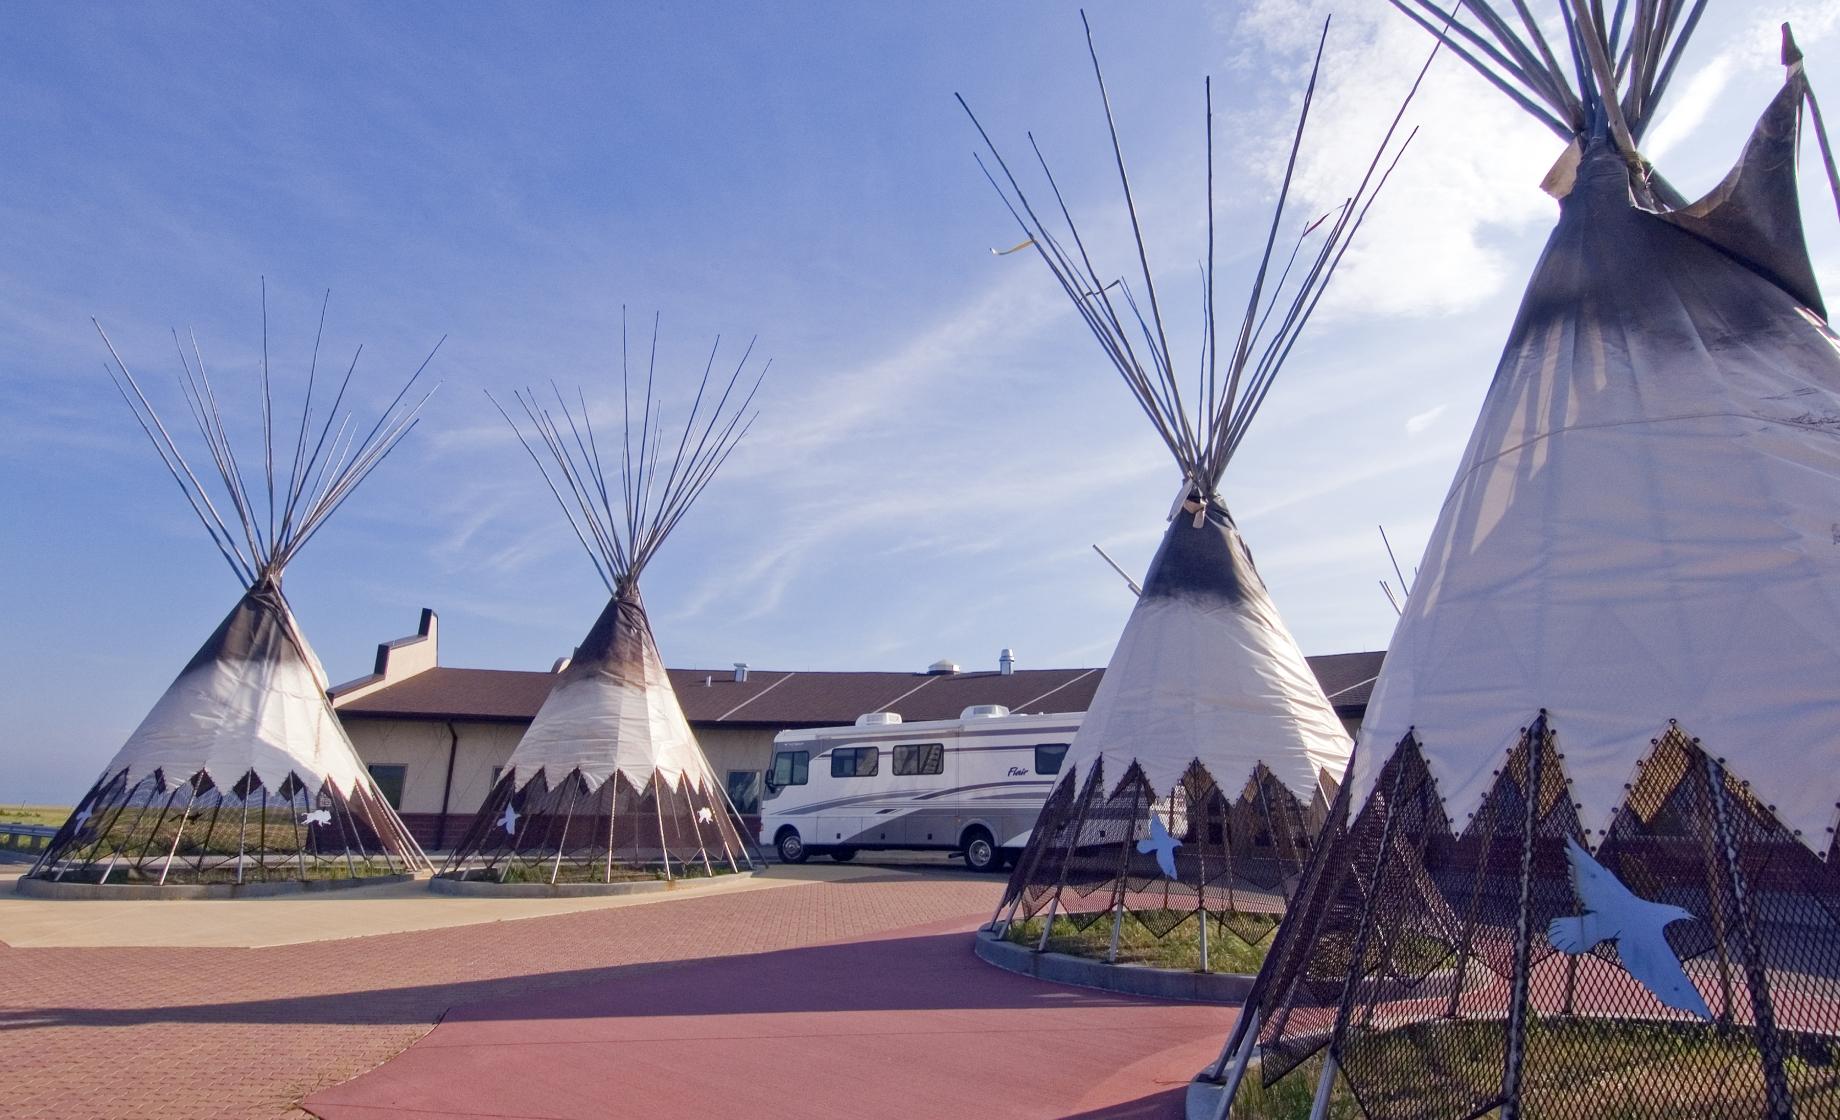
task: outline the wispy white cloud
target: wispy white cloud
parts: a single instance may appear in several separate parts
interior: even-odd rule
[[[1805,50],[1824,41],[1840,29],[1840,10],[1826,0],[1802,0],[1772,7],[1768,13],[1753,13],[1740,31],[1718,37],[1719,51],[1692,73],[1684,85],[1670,90],[1662,113],[1641,145],[1647,158],[1659,163],[1699,130],[1736,79],[1742,75],[1780,75],[1777,50],[1783,22],[1793,24],[1797,40]]]
[[[1407,418],[1404,425],[1405,431],[1408,436],[1416,436],[1428,429],[1448,410],[1449,406],[1446,402],[1415,414]]]
[[[1452,56],[1437,59],[1407,115],[1405,127],[1419,129],[1341,266],[1320,312],[1326,317],[1438,316],[1476,307],[1513,277],[1496,235],[1551,217],[1553,204],[1536,186],[1564,145]],[[1353,191],[1432,44],[1431,37],[1383,4],[1349,10],[1328,0],[1254,0],[1238,18],[1236,41],[1266,68],[1275,56],[1290,63],[1276,84],[1293,96],[1283,104],[1267,103],[1256,114],[1257,155],[1273,181],[1295,120],[1296,99],[1325,15],[1335,11],[1293,189],[1299,215],[1326,211]]]

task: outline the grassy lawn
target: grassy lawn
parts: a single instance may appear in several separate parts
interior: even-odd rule
[[[615,864],[609,877],[605,862],[589,864],[564,861],[558,869],[547,859],[517,860],[502,866],[502,875],[499,869],[469,869],[468,878],[483,881],[547,884],[553,882],[563,884],[649,881],[664,880],[666,876],[661,868],[654,866],[628,867]],[[672,877],[679,880],[709,878],[711,873],[700,861],[685,868],[673,862]],[[711,869],[716,876],[734,873],[725,861],[712,860]]]
[[[1682,1116],[1753,1116],[1765,1095],[1756,1052],[1742,1036],[1695,1024],[1604,1023],[1596,1020],[1536,1016],[1530,1026],[1524,1102],[1528,1116],[1590,1116],[1603,1120],[1626,1120],[1672,1113]],[[1368,1071],[1369,1103],[1382,1112],[1416,1113],[1427,1101],[1483,1101],[1499,1089],[1503,1068],[1503,1025],[1499,1022],[1435,1021],[1398,1030],[1350,1037],[1350,1058]],[[1302,1063],[1270,1087],[1263,1086],[1256,1069],[1248,1072],[1230,1113],[1232,1120],[1306,1120],[1321,1067],[1320,1054]],[[1840,1096],[1840,1074],[1830,1045],[1805,1042],[1785,1062],[1797,1109],[1825,1113]],[[1334,1120],[1352,1120],[1361,1115],[1345,1083],[1337,1079],[1327,1115]]]
[[[594,883],[662,880],[663,872],[614,866],[610,879],[605,864],[596,867],[566,864],[555,870],[555,883]],[[483,874],[477,877],[487,881],[494,880],[507,883],[551,883],[552,868],[548,862],[538,863],[514,863],[505,867],[502,877],[495,874]]]
[[[256,848],[267,852],[271,864],[303,850],[309,863],[313,858],[315,833],[301,822],[301,814],[297,809],[279,808],[244,810],[236,806],[215,812],[203,809],[187,813],[182,802],[166,808],[157,803],[144,811],[137,807],[118,812],[101,810],[88,826],[105,830],[105,836],[82,839],[79,851],[95,846],[102,852],[117,850],[158,853],[172,851],[180,860],[205,855],[233,857]],[[335,835],[327,841],[327,849],[342,850],[342,839]]]
[[[0,823],[36,825],[54,827],[61,827],[72,811],[72,807],[51,805],[0,804]]]
[[[1229,1120],[1309,1120],[1315,1088],[1321,1073],[1322,1057],[1318,1055],[1305,1061],[1271,1086],[1264,1086],[1256,1068],[1248,1070],[1236,1096]],[[1338,1079],[1332,1091],[1327,1117],[1331,1120],[1358,1120],[1362,1114],[1345,1084]]]
[[[1196,971],[1201,970],[1199,924],[1191,915],[1161,937],[1157,936],[1156,928],[1167,928],[1161,914],[1150,913],[1155,925],[1147,925],[1137,913],[1127,910],[1120,932],[1117,961],[1175,970]],[[1209,928],[1209,972],[1252,974],[1259,970],[1271,940],[1269,932],[1276,919],[1249,919],[1243,916],[1236,919],[1264,936],[1250,944],[1217,920]],[[1108,957],[1114,920],[1108,912],[1082,930],[1064,916],[1056,916],[1046,948],[1050,951],[1102,960]],[[1039,944],[1042,930],[1040,917],[1010,925],[1007,939],[1033,947]]]
[[[242,883],[307,880],[316,881],[400,874],[405,870],[400,864],[393,868],[383,860],[354,858],[350,860],[326,858],[295,861],[286,857],[270,856],[265,867],[258,867],[252,860],[244,866]],[[165,877],[165,885],[232,884],[239,881],[234,866],[211,866],[201,872],[176,861]],[[144,862],[139,869],[120,865],[110,869],[106,882],[113,884],[156,884],[160,883],[163,860],[155,858]],[[98,882],[96,874],[70,876],[67,881]]]
[[[1670,1110],[1681,1116],[1754,1116],[1765,1093],[1757,1051],[1742,1033],[1695,1023],[1608,1023],[1586,1018],[1536,1016],[1530,1021],[1524,1097],[1528,1115],[1594,1116],[1606,1120],[1654,1116]],[[1408,1102],[1446,1094],[1485,1096],[1498,1087],[1502,1072],[1502,1026],[1498,1023],[1435,1021],[1407,1029],[1350,1038],[1368,1068],[1414,1070],[1413,1078],[1373,1087],[1371,1104],[1384,1111],[1389,1097]],[[1832,1044],[1811,1041],[1792,1046],[1784,1064],[1799,1111],[1827,1114],[1840,1092]]]

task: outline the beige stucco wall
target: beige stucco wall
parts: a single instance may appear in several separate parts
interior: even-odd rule
[[[393,764],[405,766],[401,809],[406,812],[438,812],[450,738],[444,723],[428,721],[378,720],[351,720],[345,722],[346,730],[365,765]]]
[[[450,745],[449,723],[437,720],[350,718],[343,721],[347,732],[364,763],[404,765],[403,813],[439,813]],[[522,723],[453,721],[459,735],[448,813],[475,813],[490,792],[493,768],[504,766],[527,726]],[[694,731],[719,780],[724,781],[729,770],[764,770],[770,761],[773,733],[770,729],[699,728]]]
[[[406,765],[401,810],[407,813],[439,813],[451,739],[446,721],[355,718],[344,721],[347,732],[364,763]],[[448,812],[456,814],[475,812],[489,793],[492,767],[503,765],[524,732],[523,723],[453,721],[459,736]]]
[[[745,770],[760,771],[766,769],[770,762],[774,732],[770,729],[694,728],[696,736],[718,779],[725,780],[728,770]]]

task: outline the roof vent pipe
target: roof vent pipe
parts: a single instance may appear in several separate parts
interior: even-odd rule
[[[738,683],[745,683],[748,679],[749,664],[744,662],[738,662],[734,664],[734,681]]]
[[[1015,657],[1012,648],[1005,647],[1000,651],[999,662],[999,673],[1005,676],[1012,675],[1015,670]]]

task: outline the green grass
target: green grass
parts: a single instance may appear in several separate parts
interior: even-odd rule
[[[1619,1023],[1612,1027],[1598,1019],[1536,1016],[1530,1021],[1524,1097],[1528,1117],[1588,1115],[1605,1120],[1650,1117],[1668,1106],[1683,1115],[1718,1116],[1754,1115],[1765,1095],[1761,1069],[1755,1049],[1744,1035],[1697,1023]],[[1503,1028],[1500,1023],[1436,1021],[1403,1030],[1350,1038],[1353,1048],[1370,1048],[1359,1060],[1371,1068],[1414,1070],[1414,1078],[1398,1080],[1391,1095],[1412,1099],[1441,1089],[1482,1096],[1494,1092],[1502,1077]],[[1787,1074],[1800,1110],[1821,1098],[1821,1112],[1831,1107],[1840,1093],[1840,1080],[1831,1046],[1811,1044],[1804,1053],[1787,1055]],[[1376,1086],[1369,1103],[1384,1111],[1389,1094]]]
[[[242,882],[322,881],[405,873],[407,869],[400,864],[393,868],[381,859],[352,859],[349,864],[342,858],[307,859],[304,863],[284,858],[270,857],[263,869],[251,862],[244,865]],[[165,878],[165,885],[233,884],[239,881],[234,866],[214,866],[198,871],[184,865],[176,858]],[[139,868],[119,865],[108,871],[107,884],[159,885],[164,860],[156,858],[144,861]],[[65,882],[95,882],[94,876],[66,875]]]
[[[555,883],[594,883],[663,880],[663,873],[654,870],[632,869],[614,866],[610,879],[605,865],[594,867],[570,864],[555,870]],[[552,867],[546,862],[540,863],[517,863],[506,866],[501,874],[483,874],[478,878],[508,883],[551,883]]]
[[[473,869],[467,877],[483,881],[497,881],[507,883],[551,883],[553,874],[555,883],[562,884],[650,881],[665,880],[663,869],[653,866],[629,867],[616,863],[609,878],[605,863],[586,864],[565,862],[558,868],[545,858],[514,862],[504,866],[502,872],[495,868]],[[733,873],[726,861],[711,860],[711,870],[706,870],[699,861],[686,869],[674,864],[671,877],[679,880],[708,878]]]
[[[59,827],[68,819],[72,811],[71,806],[15,804],[0,804],[0,824],[18,824]]]
[[[1161,937],[1137,913],[1127,910],[1120,931],[1117,961],[1174,970],[1197,971],[1201,970],[1199,923],[1192,914]],[[1249,943],[1217,920],[1210,923],[1208,972],[1254,974],[1263,963],[1275,919],[1252,919],[1242,916],[1235,919],[1264,934],[1254,943]],[[1056,916],[1046,947],[1049,951],[1102,960],[1108,958],[1114,921],[1108,912],[1082,930],[1064,916]],[[1006,933],[1008,940],[1034,948],[1040,941],[1042,927],[1040,917],[1012,924]],[[1152,918],[1162,918],[1157,912],[1150,912]],[[1166,925],[1159,920],[1156,928]]]
[[[1683,1116],[1754,1116],[1765,1096],[1758,1057],[1743,1035],[1700,1024],[1621,1023],[1611,1026],[1600,1020],[1536,1016],[1531,1022],[1523,1101],[1528,1118],[1590,1115],[1596,1120],[1638,1120],[1671,1111]],[[1370,1071],[1363,1089],[1369,1104],[1381,1113],[1417,1113],[1428,1100],[1483,1103],[1499,1090],[1503,1072],[1504,1024],[1493,1022],[1439,1020],[1385,1032],[1351,1031],[1346,1052],[1358,1069]],[[1307,1120],[1322,1061],[1319,1053],[1267,1088],[1256,1069],[1249,1070],[1230,1113],[1232,1120]],[[1786,1069],[1797,1111],[1828,1112],[1840,1097],[1840,1069],[1830,1044],[1806,1042],[1786,1057]],[[1333,1120],[1354,1120],[1361,1115],[1345,1082],[1337,1078],[1328,1114]]]
[[[1237,1092],[1229,1120],[1308,1120],[1323,1060],[1320,1054],[1306,1060],[1269,1087],[1263,1084],[1256,1067],[1248,1070]],[[1338,1079],[1332,1090],[1328,1112],[1329,1120],[1360,1120],[1362,1114],[1347,1086]]]

